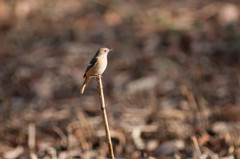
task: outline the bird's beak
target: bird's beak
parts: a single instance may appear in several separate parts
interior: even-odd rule
[[[114,49],[109,49],[110,52],[114,51],[112,50]]]

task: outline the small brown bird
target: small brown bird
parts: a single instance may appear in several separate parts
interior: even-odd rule
[[[96,77],[97,75],[101,75],[105,70],[107,66],[107,56],[110,51],[112,51],[112,49],[104,48],[100,48],[102,49],[99,49],[93,58],[90,62],[87,68],[83,77],[84,79],[85,77],[85,80],[82,87],[81,92],[81,94],[83,94],[86,86],[88,82],[92,77]]]

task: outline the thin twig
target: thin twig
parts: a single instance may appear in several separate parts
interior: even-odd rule
[[[71,151],[72,145],[71,139],[73,131],[71,127],[72,126],[68,126],[67,130],[68,134],[67,139],[67,159],[71,159],[72,157]]]
[[[63,132],[61,129],[56,126],[54,126],[53,129],[59,136],[59,138],[60,136],[64,144],[64,146],[67,145],[67,137]]]
[[[98,83],[98,87],[100,100],[101,104],[101,108],[104,121],[105,129],[107,138],[109,151],[110,157],[112,159],[114,159],[113,146],[112,148],[111,137],[110,132],[108,124],[107,116],[105,106],[104,96],[103,92],[103,88],[102,84],[101,75],[98,75],[97,79]]]
[[[28,127],[28,146],[30,150],[30,151],[34,151],[35,147],[35,141],[36,133],[35,124],[31,123],[30,123]]]
[[[195,136],[192,136],[191,138],[193,142],[196,152],[197,156],[198,159],[201,159],[201,154],[202,156],[201,152],[197,139]]]
[[[32,159],[36,159],[38,158],[34,151],[35,151],[36,139],[36,127],[34,123],[30,123],[28,127],[28,146],[30,150],[30,158]]]

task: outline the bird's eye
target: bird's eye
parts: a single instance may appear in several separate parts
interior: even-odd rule
[[[107,50],[104,50],[105,53]]]

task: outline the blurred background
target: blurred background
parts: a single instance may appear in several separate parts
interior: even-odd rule
[[[97,82],[93,78],[87,86],[84,94],[80,96],[80,91],[83,81],[82,77],[89,62],[98,49],[102,47],[108,47],[114,50],[108,57],[109,61],[107,69],[103,75],[104,89],[107,111],[114,148],[116,158],[138,159],[143,158],[149,159],[190,158],[231,159],[240,158],[239,142],[240,114],[240,9],[238,0],[183,0],[158,1],[128,0],[95,0],[91,1],[85,0],[40,0],[0,0],[0,158],[15,159],[31,158],[50,159],[80,158],[87,159],[95,158],[102,159],[109,157],[97,88]]]

